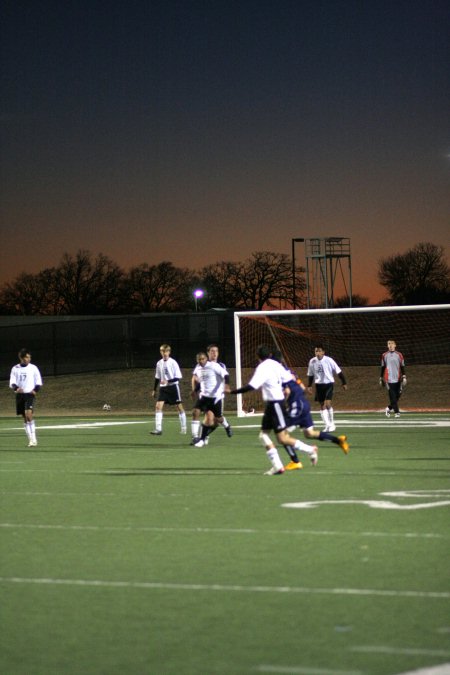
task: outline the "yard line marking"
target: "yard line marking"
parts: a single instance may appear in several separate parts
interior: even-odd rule
[[[437,502],[429,502],[417,504],[404,505],[384,500],[363,500],[350,499],[346,500],[321,500],[306,502],[294,502],[282,504],[282,507],[297,509],[311,509],[321,505],[359,504],[368,506],[374,509],[399,510],[418,510],[446,506],[450,506],[450,500],[448,500]]]
[[[406,671],[402,673],[396,675],[450,675],[450,663],[445,663],[447,664],[442,664],[438,666],[421,668],[416,670],[410,671]]]
[[[113,426],[117,426],[141,424],[150,424],[149,420],[141,421],[137,421],[122,421],[100,422],[94,422],[50,425],[36,425],[36,430],[73,429],[92,429]],[[1,429],[1,431],[23,431],[23,427],[10,427],[8,428]]]
[[[366,646],[354,646],[349,648],[350,651],[361,653],[372,653],[393,654],[408,655],[412,656],[417,655],[434,656],[450,656],[450,650],[431,649],[411,648],[397,648],[380,645],[380,646],[375,645],[373,646],[368,645]]]
[[[449,536],[435,533],[411,533],[367,532],[314,530],[283,530],[279,529],[273,530],[260,530],[252,528],[220,528],[198,527],[185,528],[179,527],[144,526],[108,526],[86,525],[48,524],[0,523],[0,528],[9,529],[41,529],[70,530],[105,531],[152,532],[214,534],[247,534],[256,535],[261,534],[265,536],[268,534],[312,536],[338,536],[369,537],[406,538],[445,539]]]
[[[262,673],[276,673],[290,675],[362,675],[362,671],[351,671],[331,669],[326,669],[306,667],[298,666],[300,667],[291,667],[271,665],[261,665],[255,668],[256,671]]]
[[[376,596],[381,597],[397,597],[427,599],[437,599],[450,600],[450,592],[373,589],[335,588],[317,588],[282,586],[254,586],[215,584],[203,584],[159,582],[116,581],[80,579],[42,578],[0,577],[0,583],[73,586],[113,588],[124,588],[154,590],[220,591],[225,592],[268,593],[292,593],[312,595]],[[361,650],[370,649],[362,646]]]

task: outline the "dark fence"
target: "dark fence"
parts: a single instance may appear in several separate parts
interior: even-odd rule
[[[186,369],[195,365],[195,354],[213,341],[220,346],[221,359],[232,367],[235,358],[233,316],[233,311],[214,311],[205,313],[155,314],[143,316],[87,317],[0,317],[0,380],[9,378],[11,367],[18,361],[17,352],[22,347],[28,348],[32,355],[32,359],[39,367],[43,375],[57,375],[106,370],[153,367],[160,357],[159,348],[162,343],[171,344],[173,357]]]

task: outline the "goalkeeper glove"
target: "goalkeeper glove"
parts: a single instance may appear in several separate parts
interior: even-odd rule
[[[403,375],[402,380],[402,385],[405,386],[407,385],[407,379],[405,375]]]
[[[382,377],[379,378],[379,383],[380,387],[383,387],[384,385],[384,381]]]

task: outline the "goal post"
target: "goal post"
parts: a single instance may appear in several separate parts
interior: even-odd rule
[[[449,382],[450,378],[450,304],[435,305],[369,307],[325,309],[253,311],[237,311],[234,315],[234,329],[236,364],[236,388],[247,384],[257,364],[256,352],[258,345],[265,344],[281,351],[286,364],[305,382],[308,362],[314,355],[314,348],[318,342],[323,344],[326,353],[336,360],[345,373],[349,384],[348,391],[342,394],[339,387],[335,387],[336,410],[377,410],[386,406],[386,393],[378,385],[382,353],[387,349],[387,339],[396,340],[398,350],[404,355],[408,380],[402,402],[406,410],[450,410]],[[259,391],[237,396],[237,412],[241,417],[250,409],[261,412],[263,407]]]

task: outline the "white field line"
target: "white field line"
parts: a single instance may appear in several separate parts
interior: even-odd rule
[[[446,663],[437,666],[429,667],[422,668],[411,671],[406,671],[402,673],[396,675],[450,675],[450,663]]]
[[[403,590],[340,588],[321,588],[286,586],[251,586],[227,584],[204,584],[178,583],[151,581],[122,581],[105,580],[46,578],[0,577],[0,583],[9,584],[28,584],[48,586],[67,586],[153,590],[177,590],[215,592],[262,593],[277,593],[281,594],[290,593],[310,595],[391,597],[400,598],[450,600],[450,592]]]
[[[338,426],[373,428],[384,427],[391,429],[395,427],[399,428],[438,427],[450,427],[450,419],[434,419],[430,418],[414,419],[387,420],[385,419],[379,420],[367,419],[349,418],[349,419],[337,419]],[[85,422],[66,424],[43,425],[36,423],[36,430],[52,430],[97,429],[115,426],[138,425],[147,424],[151,424],[151,420],[131,421]],[[240,424],[232,426],[234,431],[260,429],[260,424]],[[0,428],[0,433],[4,431],[23,431],[23,426],[8,427]]]
[[[247,528],[221,528],[199,527],[184,528],[179,527],[143,526],[108,526],[86,525],[10,523],[0,523],[0,528],[7,529],[30,529],[45,530],[90,531],[97,532],[106,531],[129,532],[143,532],[201,534],[209,534],[256,535],[283,535],[292,536],[299,535],[303,536],[348,537],[391,538],[397,539],[401,538],[408,539],[446,539],[450,536],[434,533],[414,533],[368,532],[313,530],[301,529],[277,530],[262,530]]]
[[[349,648],[350,651],[360,653],[366,653],[393,654],[413,656],[420,655],[436,657],[437,656],[446,657],[450,656],[450,650],[433,649],[390,647],[381,645],[379,646],[375,645],[373,646],[367,645],[369,646],[354,646]]]
[[[363,671],[349,671],[326,669],[313,668],[298,666],[299,667],[291,666],[288,667],[284,666],[268,665],[269,664],[257,666],[254,670],[260,673],[269,673],[283,675],[362,675]]]

